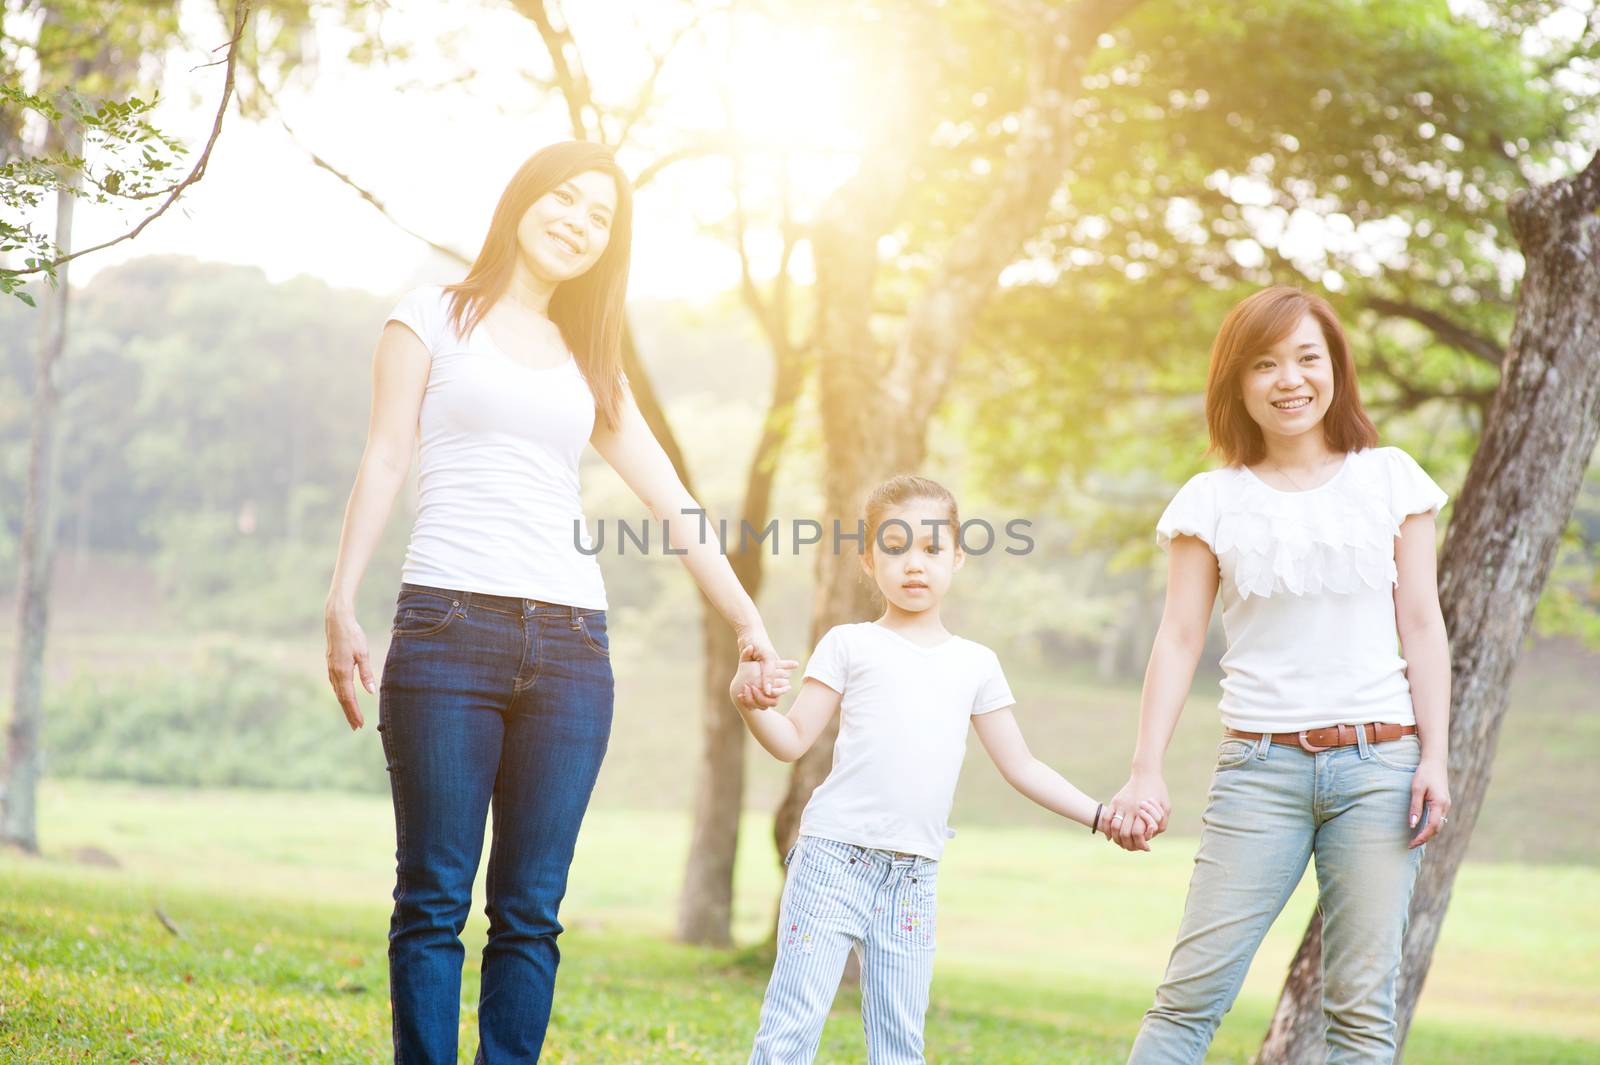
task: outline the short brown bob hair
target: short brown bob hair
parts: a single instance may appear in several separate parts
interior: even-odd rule
[[[1211,448],[1231,466],[1248,466],[1263,460],[1266,452],[1261,430],[1245,408],[1239,379],[1247,365],[1292,332],[1307,313],[1318,321],[1327,344],[1334,377],[1334,395],[1322,423],[1327,444],[1333,451],[1346,452],[1375,446],[1379,440],[1376,428],[1361,405],[1357,376],[1347,339],[1332,306],[1321,297],[1287,286],[1273,286],[1254,293],[1237,304],[1224,319],[1212,348],[1205,403]]]

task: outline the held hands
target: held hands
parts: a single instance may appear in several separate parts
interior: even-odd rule
[[[369,694],[375,691],[366,638],[352,611],[340,609],[330,605],[325,610],[326,658],[328,678],[352,731],[363,727],[364,719],[357,700],[355,682],[358,675],[362,685]]]
[[[1158,833],[1158,826],[1161,820],[1160,808],[1151,800],[1144,800],[1139,805],[1138,812],[1133,818],[1133,834],[1131,843],[1122,843],[1120,831],[1126,821],[1126,817],[1114,821],[1114,816],[1109,805],[1105,806],[1100,815],[1097,831],[1129,851],[1151,851],[1148,840]]]
[[[1136,771],[1106,806],[1101,819],[1100,829],[1108,839],[1127,850],[1150,850],[1149,841],[1167,829],[1171,808],[1166,785],[1159,772],[1140,773]]]
[[[740,660],[729,688],[730,698],[743,711],[776,707],[781,695],[789,690],[788,676],[799,664],[794,660],[780,659],[764,631],[740,635]]]

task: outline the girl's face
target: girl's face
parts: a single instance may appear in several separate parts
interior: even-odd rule
[[[1326,414],[1334,395],[1333,367],[1326,340],[1319,323],[1312,315],[1306,314],[1292,331],[1268,350],[1246,364],[1241,373],[1242,398],[1248,413],[1266,436],[1293,437],[1318,426]]]
[[[948,589],[954,573],[964,562],[964,554],[959,548],[957,531],[952,524],[949,506],[941,500],[913,499],[888,511],[861,561],[887,602],[906,612],[918,613],[938,606]]]
[[[617,200],[617,186],[610,175],[600,171],[587,171],[565,181],[534,202],[524,214],[518,226],[517,235],[522,261],[540,281],[555,284],[580,276],[594,265],[608,246]]]

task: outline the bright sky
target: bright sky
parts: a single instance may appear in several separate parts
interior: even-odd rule
[[[450,280],[459,270],[401,231],[308,157],[307,147],[373,191],[410,229],[474,255],[501,190],[518,164],[540,146],[571,136],[565,106],[555,94],[533,87],[523,73],[544,74],[549,62],[534,26],[495,0],[457,5],[401,1],[385,14],[384,39],[414,48],[411,60],[391,66],[354,66],[342,58],[350,36],[338,25],[322,25],[317,34],[318,68],[278,96],[285,117],[304,147],[273,120],[249,123],[230,111],[204,178],[138,238],[72,264],[74,284],[129,258],[165,253],[260,265],[274,281],[308,272],[338,285],[391,293],[419,280]],[[733,100],[735,126],[751,141],[785,130],[797,150],[797,200],[806,210],[850,171],[859,136],[849,128],[851,84],[843,61],[818,29],[780,34],[749,19],[733,28],[737,39],[692,40],[679,48],[662,76],[660,92],[673,128],[658,136],[664,146],[681,140],[682,130],[723,128],[723,86],[739,85]],[[737,283],[738,263],[730,246],[705,230],[729,213],[726,163],[705,160],[675,164],[639,193],[631,294],[646,298],[702,297]],[[646,40],[665,41],[674,27],[651,25],[641,12],[672,14],[677,7],[588,0],[567,4],[591,80],[604,97],[630,101],[647,68]],[[227,36],[210,2],[191,0],[184,5],[184,28],[196,50],[170,58],[157,126],[199,150],[209,130],[222,81],[221,66],[197,69],[206,48]],[[143,212],[79,205],[73,245],[87,246],[127,231]],[[775,262],[777,238],[770,230],[749,242],[758,270]],[[622,162],[634,174],[656,157],[650,149],[624,147]],[[415,86],[443,83],[470,69],[477,73],[463,84],[442,90]]]

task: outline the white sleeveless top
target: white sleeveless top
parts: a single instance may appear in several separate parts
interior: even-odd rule
[[[1335,724],[1382,721],[1410,724],[1416,722],[1395,620],[1395,539],[1406,516],[1442,509],[1448,498],[1411,457],[1396,447],[1349,452],[1337,473],[1322,485],[1300,493],[1275,489],[1241,466],[1198,473],[1176,494],[1157,525],[1157,542],[1165,549],[1176,534],[1195,535],[1209,546],[1218,560],[1223,622],[1227,639],[1220,709],[1225,726],[1253,732],[1287,732]]]
[[[403,569],[404,582],[539,600],[590,609],[605,609],[606,597],[597,559],[576,546],[592,547],[581,506],[578,462],[595,423],[595,399],[573,357],[550,369],[533,369],[502,353],[483,326],[461,338],[449,322],[447,294],[438,286],[426,286],[406,294],[388,318],[413,330],[432,357],[419,417],[420,452],[419,506]]]

